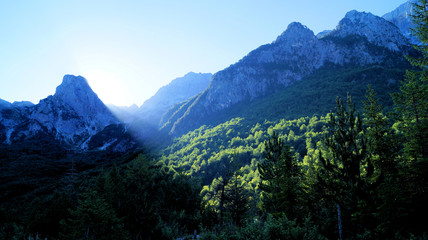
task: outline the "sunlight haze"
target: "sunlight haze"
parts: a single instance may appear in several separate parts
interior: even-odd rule
[[[86,78],[93,89],[106,104],[125,105],[137,104],[139,106],[162,86],[167,84],[172,80],[189,72],[209,72],[214,73],[231,65],[259,46],[274,41],[287,27],[291,22],[298,21],[310,28],[316,34],[321,31],[334,28],[347,12],[354,9],[373,13],[380,16],[403,4],[404,0],[370,0],[251,1],[244,0],[232,1],[131,1],[0,1],[0,30],[2,34],[0,41],[0,98],[10,102],[28,100],[34,103],[55,93],[55,89],[61,82],[65,74],[81,75]]]

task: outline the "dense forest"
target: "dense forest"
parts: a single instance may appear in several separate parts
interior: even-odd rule
[[[30,179],[16,179],[12,182],[2,175],[2,188],[8,182],[18,188],[22,182],[32,182],[32,191],[23,196],[15,192],[2,192],[0,200],[0,239],[191,239],[197,235],[199,239],[428,239],[428,188],[426,178],[428,174],[428,37],[427,0],[422,0],[415,7],[415,34],[423,43],[415,48],[422,53],[417,57],[408,57],[413,68],[407,71],[398,91],[391,95],[392,108],[384,109],[382,97],[368,84],[363,102],[355,102],[351,95],[336,98],[336,105],[330,113],[268,121],[256,121],[241,116],[214,126],[203,126],[174,139],[169,145],[156,152],[143,150],[115,156],[97,155],[93,152],[83,155],[71,155],[60,150],[38,153],[35,146],[27,147],[24,156],[18,156],[22,149],[5,153],[18,159],[32,157],[40,169],[60,167],[65,173],[58,178],[36,175]],[[17,161],[15,168],[26,171]],[[56,181],[53,186],[45,184],[50,181]]]

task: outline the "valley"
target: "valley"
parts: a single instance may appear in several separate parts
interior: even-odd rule
[[[0,101],[0,239],[168,239],[191,238],[195,232],[204,239],[426,239],[427,190],[428,90],[426,76],[426,34],[410,35],[408,30],[410,25],[411,2],[421,5],[421,10],[412,10],[426,13],[427,1],[409,1],[383,17],[355,10],[348,12],[335,29],[316,35],[304,25],[294,22],[271,43],[256,48],[237,62],[216,73],[189,73],[164,86],[141,106],[122,107],[103,104],[83,76],[65,75],[54,94],[37,103]],[[426,33],[426,18],[421,17],[414,26],[421,32]],[[417,49],[411,44],[422,44]]]

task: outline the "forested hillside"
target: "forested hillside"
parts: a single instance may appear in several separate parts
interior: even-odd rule
[[[99,172],[87,171],[72,171],[52,194],[38,193],[39,197],[28,202],[28,198],[2,203],[0,217],[5,224],[1,230],[2,238],[7,239],[16,236],[49,237],[49,239],[122,239],[132,238],[143,239],[168,239],[192,234],[196,229],[202,239],[327,239],[342,237],[346,239],[402,239],[426,237],[424,217],[426,212],[426,180],[427,162],[426,154],[427,120],[423,110],[427,108],[426,89],[411,89],[409,78],[394,97],[396,111],[390,114],[385,113],[374,91],[368,88],[362,112],[356,111],[350,95],[345,101],[338,98],[335,109],[330,114],[273,122],[268,121],[251,125],[244,118],[237,118],[214,127],[204,126],[177,139],[158,156],[147,157],[141,156],[126,164],[108,166]],[[409,111],[405,101],[411,99],[410,90],[417,98],[418,107]],[[414,79],[420,87],[427,88],[426,82]],[[414,118],[419,115],[419,124]]]
[[[415,48],[415,53],[407,56],[409,63],[397,62],[381,66],[375,64],[362,66],[347,65],[339,68],[332,66],[317,69],[314,73],[291,86],[268,96],[238,103],[211,119],[209,123],[187,132],[151,150],[141,149],[124,152],[102,149],[104,137],[131,136],[120,128],[108,129],[91,138],[92,147],[87,151],[73,151],[54,144],[51,135],[37,135],[33,138],[23,139],[20,145],[0,146],[0,239],[137,239],[294,239],[428,239],[427,220],[428,184],[428,68],[428,2],[421,0],[415,7],[415,34],[423,43]],[[198,97],[194,97],[180,105],[175,105],[168,119],[175,120],[174,113],[185,114],[185,108],[194,104]]]

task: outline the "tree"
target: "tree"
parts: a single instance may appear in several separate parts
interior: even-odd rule
[[[320,166],[317,177],[319,186],[330,205],[330,209],[335,209],[337,204],[340,206],[343,225],[349,226],[343,230],[345,234],[354,235],[363,233],[364,225],[368,225],[373,220],[369,219],[371,202],[370,190],[367,183],[367,174],[368,169],[373,169],[372,163],[367,158],[367,150],[366,139],[363,133],[362,121],[360,116],[356,112],[350,95],[348,93],[347,102],[347,107],[345,107],[341,99],[337,98],[337,105],[335,110],[335,114],[330,114],[329,126],[328,133],[323,141],[324,147],[323,154],[319,155]]]
[[[218,220],[221,225],[225,224],[225,213],[228,213],[229,210],[236,212],[230,214],[235,215],[235,220],[241,217],[236,215],[238,211],[233,204],[238,203],[240,198],[242,197],[241,194],[244,194],[244,190],[241,185],[239,180],[234,180],[233,177],[239,175],[238,166],[238,156],[235,151],[230,161],[220,166],[224,174],[218,178],[214,179],[209,187],[208,191],[204,191],[204,197],[206,201],[206,205],[205,208],[207,212],[218,212]],[[236,223],[240,222],[240,220],[234,222]]]
[[[230,216],[233,222],[237,226],[241,226],[242,223],[249,208],[249,201],[248,199],[249,195],[248,191],[244,186],[241,179],[239,170],[238,172],[237,170],[229,181],[228,185],[226,186],[225,199],[225,210]]]
[[[363,113],[364,117],[363,121],[366,128],[366,136],[369,155],[367,159],[369,163],[367,167],[367,177],[369,178],[373,177],[372,181],[382,181],[385,177],[385,175],[396,173],[396,168],[397,168],[395,159],[399,151],[393,131],[388,123],[388,118],[383,113],[383,106],[379,104],[379,100],[376,94],[369,84],[367,91],[366,98],[364,105]]]
[[[420,44],[413,47],[420,53],[415,56],[408,56],[407,58],[414,68],[406,72],[405,79],[401,83],[400,92],[393,94],[393,99],[395,104],[395,108],[399,116],[399,120],[401,128],[406,138],[405,148],[405,152],[407,156],[416,162],[420,161],[427,161],[428,153],[428,64],[428,5],[427,0],[420,0],[413,5],[414,13],[412,19],[414,26],[411,33],[419,39]]]
[[[299,207],[300,201],[299,201],[301,190],[301,170],[298,164],[297,158],[293,154],[290,147],[285,144],[283,140],[279,138],[277,134],[273,132],[273,135],[267,140],[265,142],[264,160],[258,166],[258,168],[262,182],[258,185],[263,192],[263,208],[269,212],[279,216],[281,213],[285,213],[289,219],[294,219],[298,217]]]
[[[393,94],[393,98],[395,105],[395,109],[398,114],[398,118],[399,128],[403,133],[405,137],[404,149],[405,157],[411,161],[417,162],[427,161],[428,152],[428,83],[426,73],[419,72],[407,71],[406,74],[405,80],[401,83],[400,92]]]
[[[70,210],[70,217],[66,220],[61,220],[62,231],[60,234],[60,239],[106,239],[104,240],[113,239],[125,239],[129,238],[129,233],[124,229],[124,225],[122,219],[118,218],[112,207],[102,198],[100,198],[98,192],[90,190],[82,194],[82,199],[78,201],[79,205],[75,210]]]
[[[407,231],[415,232],[422,234],[425,230],[422,222],[414,219],[420,219],[425,218],[428,211],[426,203],[428,200],[428,186],[427,182],[428,170],[428,4],[427,0],[419,0],[413,6],[413,12],[412,19],[414,26],[412,30],[413,35],[419,39],[420,44],[414,46],[418,53],[414,56],[408,56],[408,59],[412,65],[414,67],[406,72],[405,79],[401,82],[400,91],[392,95],[394,102],[397,115],[397,125],[399,130],[403,133],[404,139],[404,152],[400,163],[401,167],[400,171],[402,189],[401,191],[405,199],[403,207],[406,209],[406,216],[402,216],[400,220]]]

